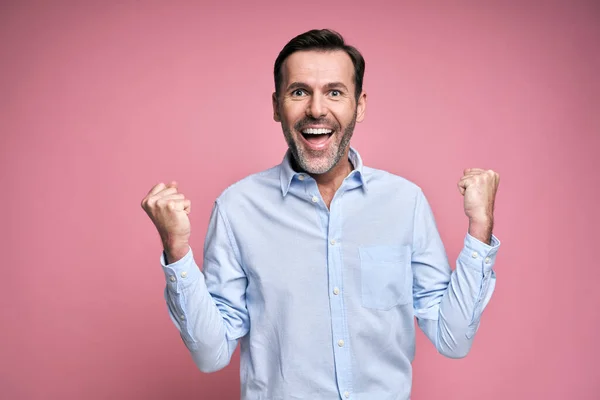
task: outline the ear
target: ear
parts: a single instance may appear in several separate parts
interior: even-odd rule
[[[272,95],[273,114],[273,118],[275,122],[281,122],[281,120],[278,109],[278,103],[277,94],[274,92]]]
[[[367,99],[367,93],[363,91],[359,97],[357,104],[357,116],[356,121],[361,123],[365,116]]]

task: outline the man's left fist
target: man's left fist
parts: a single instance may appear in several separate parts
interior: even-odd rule
[[[493,222],[494,203],[499,182],[499,174],[491,170],[485,170],[477,168],[464,169],[464,176],[458,181],[458,188],[460,192],[464,197],[464,212],[471,222],[484,222],[482,221]]]

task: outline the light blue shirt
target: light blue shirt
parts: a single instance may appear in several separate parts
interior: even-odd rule
[[[453,358],[464,357],[469,351],[483,311],[490,299],[495,285],[494,261],[500,243],[494,235],[490,246],[467,234],[453,273],[450,267],[431,209],[421,189],[410,181],[387,172],[363,166],[359,153],[351,148],[349,158],[355,168],[344,180],[327,209],[313,177],[292,170],[289,150],[280,165],[248,177],[227,188],[215,202],[206,236],[202,272],[197,266],[191,248],[185,258],[166,266],[164,252],[161,261],[167,282],[165,297],[171,317],[198,368],[204,372],[216,371],[227,366],[239,340],[241,346],[240,361],[241,397],[248,400],[301,399],[405,400],[410,398],[415,341],[415,316],[419,326],[441,354]]]

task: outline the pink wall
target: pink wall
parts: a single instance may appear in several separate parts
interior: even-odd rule
[[[498,284],[469,357],[461,360],[444,359],[422,335],[418,337],[413,399],[600,399],[600,377],[598,340],[600,293],[597,248],[600,130],[600,6],[598,2],[510,2],[412,5],[335,1],[205,4],[199,2],[147,2],[126,0],[86,4],[3,2],[0,6],[0,139],[2,277],[0,328],[0,397],[10,399],[235,399],[239,397],[238,354],[227,369],[208,376],[197,371],[169,319],[162,295],[164,279],[159,266],[160,243],[139,202],[155,182],[176,179],[192,203],[193,248],[200,254],[212,201],[225,187],[240,178],[278,163],[286,147],[279,126],[271,120],[272,65],[279,50],[291,36],[314,27],[333,27],[364,52],[367,62],[365,86],[369,96],[366,121],[357,127],[354,142],[366,164],[400,174],[420,184],[430,199],[451,261],[457,257],[467,225],[455,184],[465,167],[495,168],[503,176],[497,203],[496,235],[504,242],[496,265]]]

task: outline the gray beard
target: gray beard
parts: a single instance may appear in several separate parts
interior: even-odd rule
[[[311,174],[322,174],[327,172],[337,165],[343,156],[349,144],[352,137],[356,122],[357,115],[357,111],[356,109],[352,120],[344,130],[343,135],[336,153],[329,157],[329,159],[326,165],[319,168],[315,168],[310,165],[309,159],[293,139],[291,132],[288,128],[283,128],[283,133],[296,165],[301,170]]]

